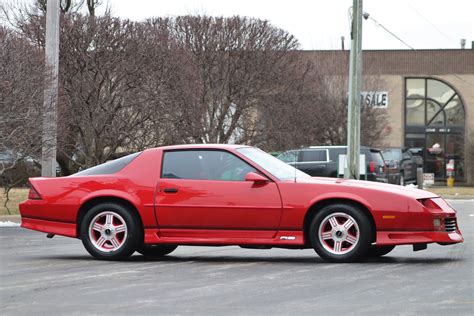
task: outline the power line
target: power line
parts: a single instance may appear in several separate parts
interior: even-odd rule
[[[371,19],[376,25],[380,27],[403,44],[408,47],[413,51],[419,51],[407,43],[394,33],[392,32],[379,22],[372,17],[368,13],[364,12],[364,18],[367,19]],[[474,87],[474,85],[468,81],[456,74],[452,74],[453,76],[467,84],[472,87]],[[435,64],[431,59],[426,59],[427,61],[433,65],[437,66],[436,62]]]
[[[376,20],[371,16],[367,14],[367,17],[373,21],[377,26],[382,28],[383,29],[395,38],[406,46],[410,48],[412,50],[416,50],[415,48],[408,44],[403,40],[395,34],[389,30],[383,25]]]
[[[440,34],[447,39],[451,41],[456,42],[453,38],[448,35],[440,30],[438,27],[427,18],[423,15],[415,8],[409,4],[408,5],[411,9],[428,23]]]

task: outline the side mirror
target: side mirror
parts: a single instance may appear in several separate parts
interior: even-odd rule
[[[245,181],[250,181],[255,183],[256,184],[265,184],[269,182],[269,180],[265,177],[261,175],[254,172],[248,172],[245,177]]]

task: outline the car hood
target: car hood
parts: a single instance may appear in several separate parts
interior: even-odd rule
[[[408,187],[397,185],[369,181],[346,179],[334,178],[314,177],[309,178],[299,179],[298,180],[299,183],[303,183],[323,185],[327,185],[331,184],[335,185],[339,185],[343,188],[352,189],[359,189],[371,191],[389,192],[395,194],[412,198],[417,199],[422,199],[439,197],[439,195],[433,193],[428,191],[422,190],[412,187]]]

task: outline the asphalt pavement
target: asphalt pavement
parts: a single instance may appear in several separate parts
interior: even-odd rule
[[[324,315],[352,314],[377,315],[474,315],[474,200],[452,200],[452,204],[458,209],[458,221],[465,239],[463,244],[449,246],[429,245],[426,251],[413,252],[411,246],[400,246],[385,257],[352,264],[330,264],[320,259],[313,250],[252,250],[235,247],[180,247],[165,259],[150,259],[136,254],[125,262],[106,262],[95,260],[85,251],[80,240],[58,237],[46,239],[44,234],[15,227],[0,227],[0,315],[33,314],[37,315],[118,314],[182,314],[215,315],[227,314]]]

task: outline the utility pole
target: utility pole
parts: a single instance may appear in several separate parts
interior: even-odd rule
[[[349,179],[359,179],[360,135],[360,111],[361,104],[360,100],[361,96],[362,70],[362,24],[363,0],[353,0],[352,14],[351,33],[350,67],[349,72],[349,85],[348,108],[347,146],[347,166],[344,171],[344,178]]]
[[[43,127],[42,138],[41,176],[55,177],[56,173],[56,154],[57,132],[57,114],[58,92],[58,77],[59,55],[59,0],[47,0],[46,21],[45,61],[45,80],[42,129]]]

